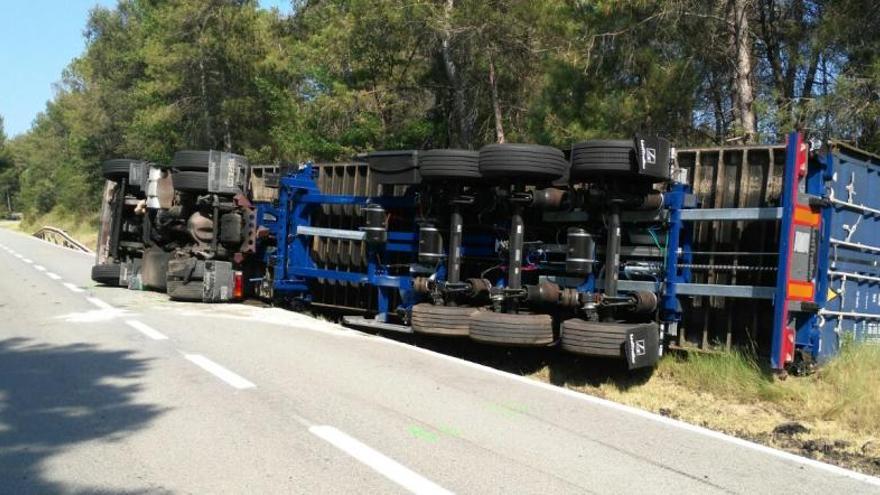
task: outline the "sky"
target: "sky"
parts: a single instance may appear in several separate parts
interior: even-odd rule
[[[45,108],[46,102],[52,99],[54,92],[53,85],[61,79],[62,71],[72,59],[81,54],[84,48],[83,32],[90,9],[96,5],[110,7],[116,4],[116,0],[0,0],[0,18],[3,22],[0,28],[0,114],[3,118],[5,131],[9,138],[27,131],[36,115]],[[283,12],[290,12],[290,0],[260,0],[260,5],[266,8],[277,7]]]

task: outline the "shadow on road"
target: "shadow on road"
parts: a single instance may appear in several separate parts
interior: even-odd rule
[[[129,351],[106,351],[84,344],[53,346],[33,343],[27,339],[17,338],[0,341],[0,493],[94,493],[111,488],[72,485],[48,479],[45,463],[52,457],[85,442],[95,441],[112,442],[146,426],[164,410],[155,406],[133,402],[141,387],[133,382],[147,370],[147,360],[133,358]],[[101,459],[96,459],[94,465],[84,469],[102,470]]]
[[[562,352],[555,348],[523,348],[480,345],[466,339],[460,340],[422,336],[410,336],[384,335],[390,337],[442,353],[519,375],[533,376],[558,386],[581,387],[598,387],[603,384],[611,383],[621,390],[646,383],[653,372],[653,368],[629,371],[624,360],[583,357]]]

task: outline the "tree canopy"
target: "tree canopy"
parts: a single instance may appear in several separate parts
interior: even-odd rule
[[[164,162],[178,149],[224,149],[243,153],[256,162],[343,159],[370,149],[451,147],[476,148],[493,141],[531,142],[561,146],[590,137],[627,137],[636,132],[658,133],[682,145],[779,141],[790,129],[849,140],[868,148],[880,148],[880,13],[868,0],[293,0],[290,15],[260,8],[256,0],[120,0],[114,8],[94,7],[84,30],[86,50],[64,70],[55,95],[27,133],[6,142],[0,132],[0,193],[16,194],[18,208],[34,214],[60,207],[77,212],[93,210],[100,185],[99,162],[112,157],[129,157]]]

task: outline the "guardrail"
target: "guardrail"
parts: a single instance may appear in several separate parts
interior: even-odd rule
[[[52,226],[44,226],[33,233],[33,236],[48,242],[67,248],[88,253],[92,253],[92,250],[76,240],[63,230]]]

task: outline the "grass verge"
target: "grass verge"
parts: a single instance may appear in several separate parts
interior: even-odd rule
[[[98,231],[100,220],[98,213],[86,214],[73,213],[60,209],[54,209],[47,214],[36,216],[26,216],[21,222],[7,221],[0,222],[0,227],[8,228],[31,234],[44,226],[53,226],[64,230],[71,236],[91,249],[95,250],[97,243]]]

